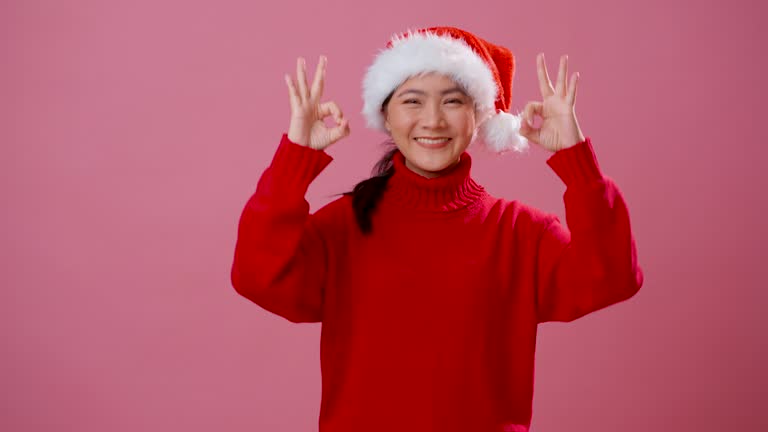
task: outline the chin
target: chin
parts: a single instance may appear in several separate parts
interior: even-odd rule
[[[459,160],[461,154],[449,149],[445,151],[422,151],[418,149],[414,149],[410,154],[405,154],[405,157],[412,166],[422,171],[437,174],[454,166]]]

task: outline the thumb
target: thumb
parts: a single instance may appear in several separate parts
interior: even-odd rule
[[[539,143],[540,128],[534,128],[533,125],[535,115],[541,116],[543,112],[543,103],[533,101],[528,103],[527,103],[521,116],[521,124],[519,133],[529,140],[535,143]]]
[[[535,143],[539,142],[540,129],[534,129],[527,121],[524,117],[521,120],[521,125],[519,129],[519,134],[529,140]]]
[[[543,103],[535,101],[530,101],[532,102],[528,102],[524,108],[523,114],[523,118],[527,121],[529,126],[533,128],[534,119],[536,115],[543,118]]]

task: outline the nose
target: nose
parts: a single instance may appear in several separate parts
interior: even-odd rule
[[[432,129],[438,129],[446,126],[444,113],[442,107],[440,103],[429,103],[423,111],[422,124],[425,128]]]

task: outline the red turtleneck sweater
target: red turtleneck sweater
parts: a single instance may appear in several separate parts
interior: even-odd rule
[[[571,321],[586,314],[632,297],[644,282],[638,262],[626,204],[616,184],[600,172],[589,138],[573,147],[556,152],[546,162],[567,185],[564,197],[568,229],[556,217],[520,203],[492,197],[470,177],[471,157],[465,152],[456,168],[441,178],[427,179],[405,168],[402,153],[394,156],[395,171],[372,218],[373,234],[363,235],[356,224],[349,195],[337,199],[311,215],[305,194],[311,181],[333,160],[328,154],[292,143],[284,135],[272,162],[259,181],[255,194],[248,200],[240,220],[231,278],[236,291],[265,309],[294,322],[321,322],[321,353],[322,395],[319,432],[433,432],[527,432],[531,421],[537,323],[548,321]]]

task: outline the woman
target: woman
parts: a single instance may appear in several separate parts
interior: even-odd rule
[[[364,113],[370,126],[386,131],[396,147],[379,164],[378,174],[311,215],[304,196],[310,183],[332,160],[323,149],[349,135],[349,123],[335,102],[321,103],[326,61],[321,58],[311,86],[307,83],[304,60],[298,60],[296,81],[286,75],[291,109],[290,126],[241,216],[232,274],[234,289],[258,305],[293,322],[322,322],[321,345],[322,398],[319,421],[320,431],[527,431],[531,423],[536,324],[548,321],[569,321],[632,297],[643,283],[625,202],[615,183],[600,172],[590,139],[583,136],[575,116],[577,73],[567,82],[567,57],[562,57],[555,87],[548,78],[543,54],[536,59],[543,101],[527,103],[521,117],[509,115],[514,61],[510,51],[460,29],[439,26],[395,36],[370,66],[364,81]],[[466,149],[476,139],[496,151],[523,150],[529,140],[554,153],[546,162],[567,185],[564,197],[568,229],[556,217],[521,203],[492,197],[470,176],[471,158]],[[328,128],[322,119],[332,116],[337,125]],[[544,119],[540,127],[533,127],[534,115]]]

